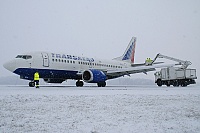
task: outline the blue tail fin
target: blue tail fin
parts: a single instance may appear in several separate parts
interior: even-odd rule
[[[134,62],[135,49],[136,43],[136,37],[132,37],[132,38],[129,44],[124,53],[121,57],[115,58],[115,60],[118,60],[130,62],[132,65]]]

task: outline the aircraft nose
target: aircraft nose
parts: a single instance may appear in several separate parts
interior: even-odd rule
[[[12,72],[16,69],[16,64],[15,60],[10,60],[12,61],[6,62],[7,63],[3,64],[4,68]]]

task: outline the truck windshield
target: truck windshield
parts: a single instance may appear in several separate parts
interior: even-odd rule
[[[29,59],[33,58],[32,57],[31,55],[17,55],[16,58]]]

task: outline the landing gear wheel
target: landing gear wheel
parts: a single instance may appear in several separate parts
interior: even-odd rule
[[[82,82],[84,81],[77,81],[76,84],[77,87],[82,87],[84,83]]]
[[[106,82],[101,82],[97,83],[98,87],[105,87],[106,86]]]
[[[29,82],[29,87],[35,87],[35,82]]]

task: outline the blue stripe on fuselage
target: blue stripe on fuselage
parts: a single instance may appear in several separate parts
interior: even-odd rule
[[[44,69],[28,68],[19,68],[15,70],[14,73],[19,75],[25,79],[29,80],[33,80],[34,73],[37,71],[38,73],[39,71],[40,78],[54,78],[69,79],[81,79],[81,76],[78,76],[77,73],[78,71],[61,70],[49,69]]]

